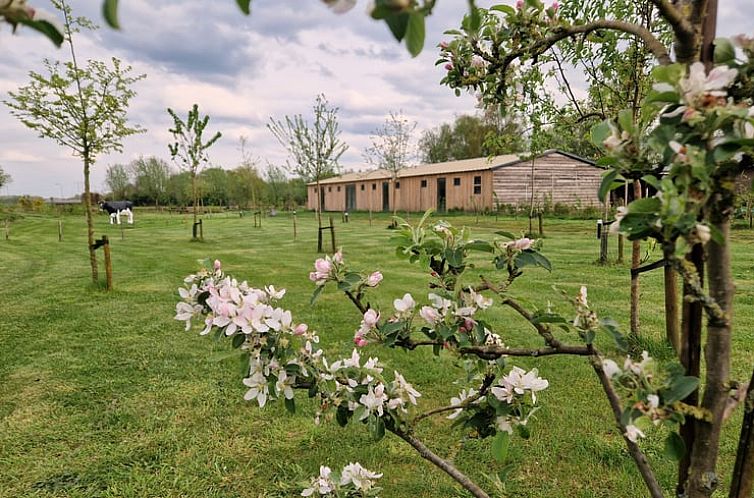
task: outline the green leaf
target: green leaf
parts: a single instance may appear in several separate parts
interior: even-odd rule
[[[511,240],[515,240],[516,238],[512,233],[505,231],[496,231],[495,234],[502,236]]]
[[[296,410],[295,403],[295,401],[292,397],[291,399],[285,398],[284,403],[286,409],[289,413],[294,414],[295,414]]]
[[[495,460],[501,463],[505,461],[508,451],[510,439],[510,435],[506,431],[498,431],[492,442],[492,454]]]
[[[675,461],[680,461],[686,453],[686,447],[684,441],[679,434],[675,432],[671,432],[666,439],[664,447],[664,454],[671,459]]]
[[[245,15],[249,15],[250,13],[250,6],[251,0],[236,0],[236,2],[238,6]]]
[[[118,0],[105,0],[103,3],[103,16],[105,20],[109,26],[115,29],[120,29],[117,12],[118,8]]]
[[[661,200],[655,197],[651,197],[649,198],[644,198],[636,200],[630,203],[628,207],[628,212],[632,214],[653,214],[659,211],[661,207]]]
[[[538,266],[543,268],[550,272],[552,269],[551,264],[548,259],[538,252],[530,249],[528,249],[519,253],[515,258],[515,263],[516,267],[521,268],[528,266]]]
[[[493,10],[502,12],[508,15],[515,15],[516,12],[514,8],[511,6],[503,4],[499,4],[501,5],[496,5],[489,8],[489,10]]]
[[[406,34],[409,21],[409,13],[403,13],[395,14],[391,13],[385,17],[385,21],[393,34],[397,41],[402,41]]]
[[[602,180],[599,188],[598,195],[599,200],[604,202],[604,201],[608,194],[614,188],[614,183],[619,174],[619,170],[612,169],[603,174]]]
[[[665,404],[671,404],[677,401],[683,400],[695,390],[697,389],[699,382],[699,378],[688,376],[679,376],[672,380],[670,387],[662,391],[662,399]]]
[[[64,40],[64,36],[54,25],[47,21],[41,20],[34,20],[22,19],[18,21],[21,24],[31,28],[43,34],[47,37],[58,47],[60,47]]]
[[[385,426],[384,422],[381,417],[375,415],[371,415],[368,419],[368,425],[369,431],[374,440],[377,441],[381,440],[385,434]]]
[[[714,60],[715,64],[727,64],[735,61],[735,48],[728,38],[716,38],[714,41]]]
[[[238,333],[233,336],[232,341],[232,347],[236,349],[242,346],[245,341],[245,334],[241,333]]]
[[[338,405],[336,412],[336,421],[340,427],[344,427],[347,425],[352,414],[352,412],[348,409],[347,404]]]
[[[620,126],[622,131],[626,131],[632,134],[634,127],[633,118],[633,114],[632,110],[628,109],[621,109],[618,114],[618,122]]]
[[[310,300],[310,305],[313,305],[315,301],[324,289],[324,285],[318,285],[315,289]]]
[[[465,249],[486,252],[492,253],[494,250],[493,246],[489,243],[485,241],[481,240],[474,240],[464,245]]]
[[[425,38],[425,18],[423,14],[416,12],[410,14],[408,21],[406,32],[406,45],[411,55],[415,57],[421,52],[424,46]]]
[[[474,2],[470,0],[469,3],[470,10],[469,15],[469,21],[468,28],[471,33],[477,33],[481,25],[481,16],[478,9],[474,4]]]
[[[531,322],[532,324],[553,323],[569,323],[565,318],[558,314],[549,312],[536,312],[533,316]]]
[[[608,121],[602,121],[592,127],[590,133],[591,137],[591,141],[593,145],[602,150],[604,149],[604,142],[612,133],[610,126]]]
[[[628,343],[624,335],[620,331],[618,324],[613,320],[609,318],[604,318],[600,320],[601,327],[612,337],[620,351],[626,351],[628,348]]]

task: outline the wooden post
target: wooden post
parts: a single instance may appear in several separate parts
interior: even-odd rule
[[[10,236],[10,224],[9,219],[6,218],[5,221],[4,226],[5,224],[5,240],[9,240]]]
[[[295,210],[293,213],[293,240],[296,241],[297,237],[297,215]]]
[[[538,222],[539,236],[542,237],[544,236],[543,229],[543,216],[542,211],[538,211],[537,214],[538,218]]]
[[[199,221],[199,227],[200,239],[203,240],[203,221],[201,218]]]
[[[336,245],[335,236],[334,225],[332,216],[330,216],[329,219],[330,225],[329,227],[331,235],[332,251],[334,254],[336,251]]]
[[[124,230],[124,224],[121,224],[120,227],[121,236],[121,240],[123,240],[125,239]]]
[[[60,243],[63,239],[63,227],[62,220],[58,220],[58,231],[59,241]]]
[[[106,280],[106,290],[110,292],[113,288],[112,275],[112,266],[110,249],[108,237],[103,235],[102,239],[103,243],[104,260],[105,264]]]
[[[369,226],[372,227],[373,220],[372,219],[372,210],[370,205],[369,216]]]

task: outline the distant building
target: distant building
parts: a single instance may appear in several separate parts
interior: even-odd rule
[[[493,209],[498,205],[530,205],[533,187],[535,203],[563,204],[582,207],[599,205],[598,192],[603,170],[591,161],[559,150],[550,150],[532,159],[521,158],[517,155],[506,155],[421,165],[402,170],[397,177],[394,200],[390,171],[380,170],[346,174],[320,181],[323,211],[392,211],[394,201],[398,211],[424,211],[431,208],[441,211],[455,209],[468,211]],[[308,209],[316,209],[317,188],[315,183],[308,183]]]

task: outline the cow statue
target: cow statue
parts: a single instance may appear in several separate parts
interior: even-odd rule
[[[121,220],[120,218],[121,214],[128,216],[128,223],[133,225],[133,203],[130,201],[106,201],[98,203],[101,209],[109,214],[110,220],[110,224],[116,223],[120,226]]]

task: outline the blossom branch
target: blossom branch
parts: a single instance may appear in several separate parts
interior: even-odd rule
[[[629,439],[626,433],[626,428],[621,421],[622,413],[622,409],[619,397],[603,368],[598,352],[595,349],[592,358],[592,366],[599,379],[610,404],[617,425],[628,447],[630,453],[649,491],[652,498],[664,498],[663,492],[650,466],[646,457],[637,444]]]
[[[413,425],[424,419],[431,416],[449,411],[466,408],[479,399],[487,394],[488,390],[496,376],[487,374],[485,377],[479,391],[475,394],[466,398],[461,403],[437,408],[418,415],[413,419]]]
[[[361,301],[362,293],[358,292],[355,296],[350,290],[345,290],[344,293],[358,309],[362,314],[366,313],[369,307],[364,305]]]
[[[468,477],[450,463],[433,452],[420,440],[411,433],[397,428],[389,430],[412,446],[419,454],[423,458],[429,461],[446,473],[468,491],[476,498],[490,498],[488,494],[486,493]]]

